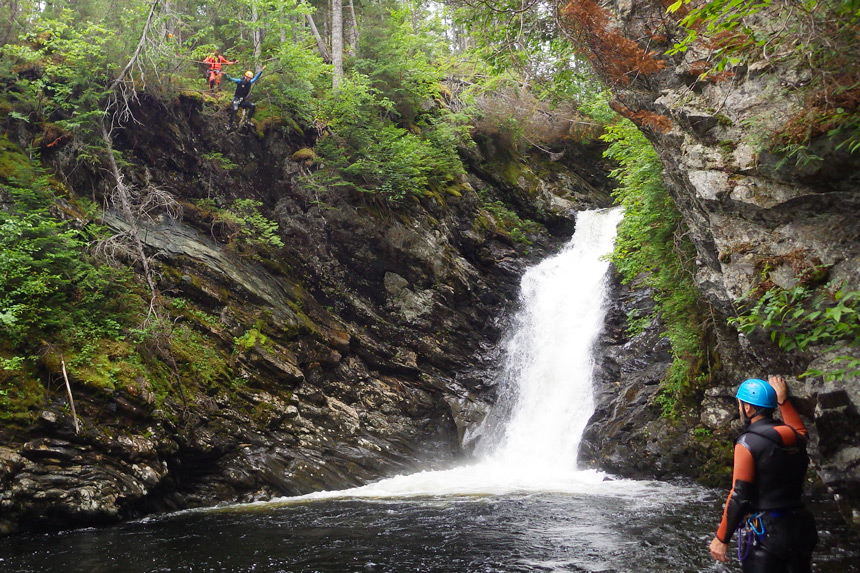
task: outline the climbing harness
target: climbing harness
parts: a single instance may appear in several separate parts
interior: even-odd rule
[[[739,524],[737,530],[738,542],[737,553],[739,561],[743,562],[749,555],[753,547],[763,542],[767,533],[764,521],[764,512],[759,512],[754,514],[749,514],[746,519]]]

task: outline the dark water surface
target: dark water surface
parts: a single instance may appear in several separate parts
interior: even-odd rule
[[[707,548],[718,520],[724,493],[695,487],[674,486],[626,495],[539,493],[478,496],[425,497],[404,499],[333,499],[231,507],[217,510],[188,512],[147,519],[106,528],[0,539],[0,572],[294,571],[299,572],[512,572],[551,571],[582,572],[699,571],[740,571],[736,561],[730,566],[719,565],[708,557]],[[811,506],[819,519],[822,541],[813,569],[822,572],[860,571],[860,542],[835,518],[832,505],[820,502]],[[660,495],[677,499],[654,499]]]

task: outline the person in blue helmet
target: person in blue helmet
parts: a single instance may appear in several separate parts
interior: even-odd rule
[[[262,67],[255,76],[250,70],[245,72],[241,78],[234,78],[224,72],[225,77],[229,80],[237,84],[234,94],[231,107],[227,129],[231,129],[236,115],[240,108],[247,109],[247,115],[245,119],[245,123],[249,123],[255,111],[255,105],[249,98],[252,85],[259,79],[266,66]]]
[[[809,459],[806,452],[807,430],[788,397],[788,390],[783,376],[769,376],[768,380],[748,379],[741,384],[736,395],[745,429],[736,441],[734,451],[733,483],[718,530],[709,547],[711,555],[718,561],[726,562],[729,541],[737,528],[738,534],[738,554],[744,573],[806,573],[811,571],[811,556],[818,539],[814,518],[802,502],[802,491]],[[772,416],[778,408],[783,422],[776,421]]]

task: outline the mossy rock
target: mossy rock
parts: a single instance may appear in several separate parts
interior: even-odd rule
[[[518,187],[530,195],[534,195],[538,187],[537,182],[537,178],[533,171],[526,165],[515,159],[499,166],[498,174],[503,182],[513,187]]]
[[[298,135],[303,136],[304,134],[304,130],[291,116],[287,115],[287,116],[282,117],[282,121],[284,125],[285,125]]]
[[[462,185],[460,184],[448,185],[450,186],[445,187],[445,192],[448,194],[458,198],[462,197],[462,191],[461,193]]]
[[[71,354],[66,357],[67,371],[71,377],[89,387],[114,390],[124,388],[133,383],[135,379],[146,374],[138,359],[135,349],[129,342],[106,339],[102,339],[89,347],[85,353]],[[60,364],[53,364],[49,367],[54,371],[60,371]]]
[[[311,161],[315,159],[315,153],[313,149],[305,147],[303,147],[294,152],[291,156],[292,161]]]
[[[45,402],[46,390],[35,376],[26,368],[22,368],[15,370],[6,370],[0,369],[0,425],[15,427],[25,427],[34,421]],[[10,356],[4,354],[4,358],[10,358]]]
[[[275,259],[263,257],[259,261],[262,266],[275,275],[279,275],[284,277],[288,277],[292,274],[292,270],[289,264],[282,259]]]
[[[22,152],[18,146],[9,141],[7,137],[4,135],[0,137],[0,179],[8,181],[13,180],[19,185],[26,186],[30,185],[36,178],[32,163],[28,157]]]
[[[316,337],[318,333],[318,329],[316,323],[306,314],[302,310],[301,305],[290,301],[288,305],[295,315],[298,322],[297,334],[305,334]]]
[[[697,480],[701,484],[712,487],[722,487],[731,483],[733,452],[733,445],[731,441],[723,440],[713,436],[703,440],[704,452],[702,456],[704,462]]]
[[[179,91],[179,97],[191,100],[204,101],[216,99],[208,90],[203,90],[183,89]]]
[[[273,128],[279,124],[277,118],[273,117],[267,117],[258,121],[258,132],[263,133]]]
[[[217,344],[217,339],[203,335],[184,325],[176,330],[171,338],[171,349],[177,361],[177,366],[184,378],[200,381],[207,384],[212,384],[218,382],[228,383],[233,376],[232,369],[222,351]]]
[[[162,264],[159,268],[160,272],[162,276],[162,281],[168,283],[179,283],[182,279],[182,272],[177,268],[166,264]]]
[[[255,104],[254,120],[255,119],[260,122],[276,122],[273,112],[277,110],[264,101],[260,102]]]

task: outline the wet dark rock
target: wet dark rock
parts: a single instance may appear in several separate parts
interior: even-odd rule
[[[666,452],[654,447],[666,430],[660,425],[655,426],[653,422],[659,415],[659,407],[653,402],[659,383],[665,375],[672,361],[671,350],[668,339],[662,336],[662,324],[657,318],[641,332],[633,336],[628,333],[627,315],[649,316],[653,311],[654,304],[650,297],[650,290],[637,280],[631,285],[622,285],[618,274],[612,270],[609,301],[604,328],[596,348],[594,378],[596,407],[582,438],[579,457],[581,463],[629,477],[638,477],[657,474],[656,467],[667,466]],[[670,470],[662,469],[663,475],[671,475]],[[658,435],[651,434],[659,428]]]

